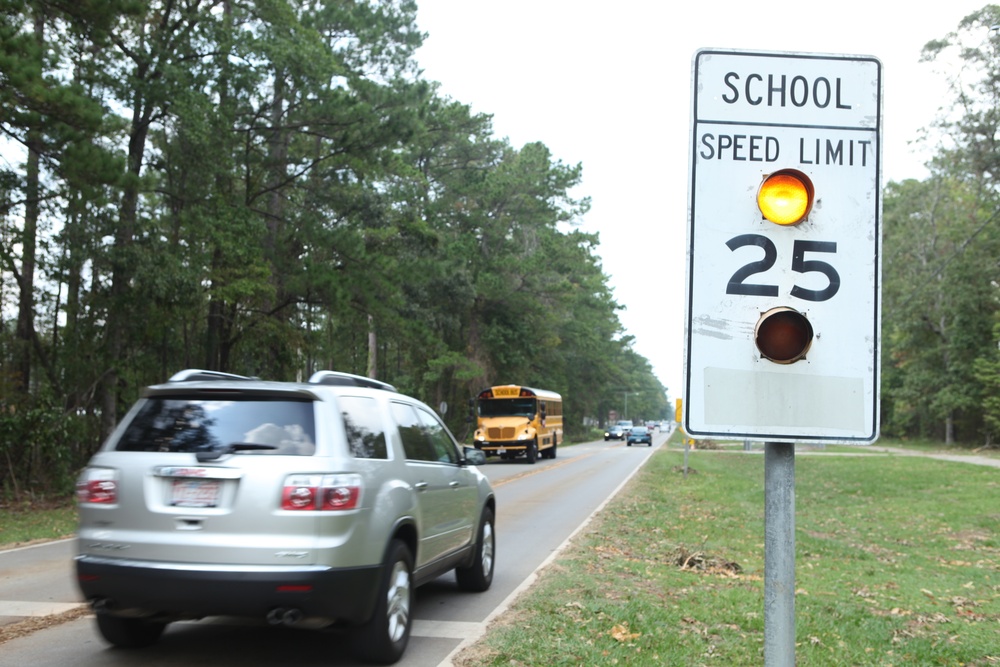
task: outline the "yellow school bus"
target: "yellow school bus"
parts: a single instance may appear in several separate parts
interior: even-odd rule
[[[487,388],[479,393],[475,405],[477,428],[474,435],[474,445],[488,456],[498,456],[505,460],[524,455],[528,463],[534,464],[539,455],[553,460],[556,456],[557,446],[563,435],[562,397],[556,392],[515,385],[503,385]]]

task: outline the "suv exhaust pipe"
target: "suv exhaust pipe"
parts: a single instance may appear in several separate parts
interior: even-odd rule
[[[89,601],[90,608],[96,613],[108,611],[115,607],[114,601],[109,598],[101,597],[99,598],[94,598]]]
[[[303,617],[302,612],[298,609],[294,608],[288,609],[279,607],[271,609],[266,616],[267,622],[271,625],[280,625],[291,626],[295,625],[301,621]]]

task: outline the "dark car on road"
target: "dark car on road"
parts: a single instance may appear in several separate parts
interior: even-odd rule
[[[604,435],[604,440],[606,441],[614,439],[615,440],[621,440],[625,439],[626,435],[625,431],[622,427],[615,425],[608,428]]]
[[[627,433],[627,445],[639,444],[646,443],[648,447],[652,445],[652,435],[649,429],[645,426],[635,426]]]

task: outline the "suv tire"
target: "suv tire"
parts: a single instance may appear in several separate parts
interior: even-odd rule
[[[105,613],[96,613],[96,620],[101,636],[115,646],[125,648],[143,648],[156,643],[166,627],[165,623],[150,622],[140,618],[130,618],[113,616]]]
[[[390,664],[399,660],[406,648],[412,627],[412,612],[414,589],[412,572],[413,568],[413,557],[408,547],[401,540],[393,539],[388,548],[374,613],[371,619],[354,634],[352,648],[356,657],[367,662],[383,664]]]
[[[473,561],[468,567],[459,567],[455,570],[457,582],[460,589],[472,592],[482,592],[488,590],[491,585],[494,571],[495,553],[494,515],[490,507],[484,507],[482,514]]]

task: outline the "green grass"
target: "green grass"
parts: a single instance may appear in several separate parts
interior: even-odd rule
[[[992,447],[988,448],[963,445],[948,445],[935,441],[917,441],[913,440],[899,441],[881,439],[871,446],[843,446],[831,445],[824,448],[828,451],[863,453],[881,453],[884,448],[902,449],[909,452],[929,454],[941,454],[973,456],[978,456],[990,458],[1000,458],[1000,448]]]
[[[77,519],[75,503],[70,499],[63,502],[46,502],[42,503],[26,501],[0,503],[0,549],[13,547],[35,541],[70,537],[75,532]]]
[[[869,454],[885,455],[887,448],[913,453],[926,454],[944,454],[960,456],[976,456],[1000,460],[1000,447],[975,447],[964,445],[954,445],[948,446],[940,442],[906,440],[908,441],[881,439],[872,445],[822,445],[796,444],[796,450],[800,452],[820,451],[829,453]],[[709,449],[743,450],[743,441],[718,441],[707,443]],[[759,452],[763,452],[763,442],[752,442],[752,450]],[[672,434],[670,442],[682,448],[680,437]],[[699,442],[696,448],[706,448],[704,443]]]
[[[676,446],[659,452],[539,579],[538,583],[492,626],[485,638],[459,656],[457,665],[722,665],[759,665],[763,663],[764,457],[732,451],[690,451],[688,477],[683,478],[683,452]],[[855,457],[796,456],[796,654],[799,667],[858,665],[1000,665],[1000,470],[917,457],[864,455]]]

